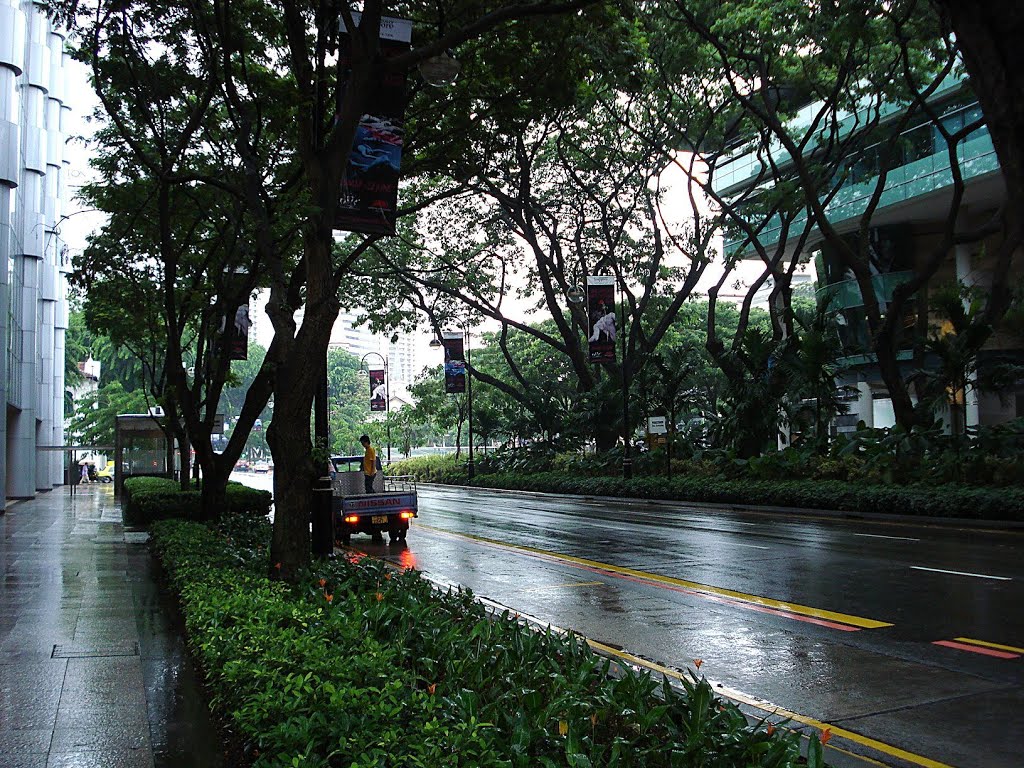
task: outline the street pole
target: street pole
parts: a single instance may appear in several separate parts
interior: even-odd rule
[[[328,436],[328,380],[327,359],[325,355],[322,366],[314,402],[314,443],[319,452],[323,451],[323,458],[318,460],[315,466],[316,478],[314,485],[312,519],[312,553],[319,558],[327,558],[333,554],[334,540],[331,481],[328,467],[330,462]]]
[[[382,357],[384,364],[385,387],[386,393],[386,428],[387,450],[387,461],[390,466],[391,459],[390,400],[390,384],[388,360]]]
[[[622,392],[624,448],[623,461],[623,476],[624,480],[630,480],[633,475],[630,440],[629,409],[629,369],[627,356],[626,327],[625,291],[620,284],[620,311],[621,323],[620,334],[622,342]]]
[[[467,469],[468,477],[471,481],[475,475],[475,471],[473,447],[472,393],[471,355],[470,346],[470,335],[468,325],[465,329],[466,349],[467,402],[468,412],[468,458]]]
[[[465,370],[467,401],[469,446],[467,468],[468,479],[473,479],[475,475],[475,468],[473,454],[472,396],[472,386],[470,340],[468,321],[463,330],[465,365]],[[436,337],[430,343],[430,348],[435,349],[445,347],[441,339]],[[458,452],[461,438],[458,438],[456,448]],[[442,333],[438,332],[440,338]]]
[[[363,376],[363,367],[367,357],[374,355],[381,359],[383,365],[385,390],[386,408],[386,419],[385,423],[386,429],[386,439],[387,443],[386,447],[387,463],[391,464],[391,446],[390,413],[390,383],[388,359],[383,355],[378,352],[368,352],[361,357],[360,364],[359,375]],[[369,375],[369,367],[366,365],[366,374]]]

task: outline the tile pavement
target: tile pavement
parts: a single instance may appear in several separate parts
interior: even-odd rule
[[[220,768],[224,765],[218,734],[206,711],[184,645],[175,607],[158,585],[144,535],[125,529],[110,485],[79,485],[73,495],[67,485],[29,500],[10,503],[0,521],[0,768]]]

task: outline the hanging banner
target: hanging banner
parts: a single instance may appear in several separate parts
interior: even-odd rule
[[[398,185],[404,134],[404,113],[407,102],[405,72],[379,72],[367,103],[367,112],[362,115],[342,177],[338,211],[334,225],[336,229],[373,234],[395,234]],[[380,44],[382,57],[392,57],[408,51],[411,43],[412,21],[382,16],[380,24]],[[351,40],[342,17],[340,24],[339,77],[347,80],[351,71]],[[355,11],[352,15],[356,25],[360,24],[362,14]]]
[[[248,301],[236,308],[233,317],[226,325],[225,342],[230,360],[247,360],[247,351],[250,322]]]
[[[370,401],[370,408],[371,412],[382,412],[387,410],[387,389],[385,381],[385,371],[382,369],[369,371]]]
[[[248,300],[234,308],[229,308],[222,314],[214,335],[214,348],[219,355],[225,355],[231,360],[247,360],[248,340],[250,326],[249,305]]]
[[[462,332],[445,332],[442,341],[444,349],[444,356],[445,392],[449,394],[466,392],[466,367],[464,349],[464,338]]]
[[[616,359],[615,349],[616,331],[615,296],[615,276],[587,276],[587,291],[590,333],[588,338],[589,360],[593,363],[613,363]]]

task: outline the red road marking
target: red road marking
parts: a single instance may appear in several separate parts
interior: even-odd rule
[[[988,648],[945,640],[933,641],[933,644],[951,648],[995,657],[1005,659],[1012,659],[1019,658],[1021,654],[1015,654]]]

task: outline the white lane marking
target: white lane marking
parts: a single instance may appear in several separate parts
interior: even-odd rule
[[[765,546],[748,544],[736,542],[730,542],[725,546],[737,546],[767,550],[771,547]]]
[[[920,542],[919,538],[892,536],[880,535],[874,534],[855,533],[854,536],[868,537],[886,539]]]
[[[916,566],[911,566],[911,569],[956,575],[973,577],[998,580],[1010,581],[1013,578],[991,575],[974,573],[940,569]]]

